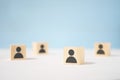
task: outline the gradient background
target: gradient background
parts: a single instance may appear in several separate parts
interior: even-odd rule
[[[21,43],[26,44],[28,48],[31,48],[31,43],[37,41],[39,41],[48,42],[50,48],[62,48],[66,46],[83,46],[87,48],[93,48],[94,43],[97,42],[109,42],[112,44],[112,48],[120,48],[120,41],[119,43],[120,37],[120,0],[0,0],[0,48],[9,48],[10,44],[17,43]]]

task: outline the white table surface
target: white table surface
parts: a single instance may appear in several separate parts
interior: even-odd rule
[[[9,49],[0,49],[0,80],[120,80],[120,49],[115,49],[111,51],[111,56],[109,57],[95,57],[94,55],[94,51],[89,49],[88,48],[85,52],[85,64],[81,65],[64,65],[63,62],[63,50],[61,49],[50,49],[48,55],[43,55],[37,56],[33,54],[31,49],[27,49],[27,59],[25,60],[19,60],[11,61],[10,58],[10,53]]]

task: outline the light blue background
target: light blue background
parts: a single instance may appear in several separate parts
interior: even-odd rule
[[[112,48],[120,48],[120,0],[0,0],[0,48],[9,48],[10,44],[17,43],[22,43],[27,45],[27,47],[31,48],[32,42],[38,41],[40,42],[41,41],[48,42],[50,48],[62,48],[66,46],[83,46],[87,48],[93,48],[94,43],[97,42],[109,42],[112,44]]]

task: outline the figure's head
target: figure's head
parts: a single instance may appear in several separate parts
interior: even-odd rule
[[[16,49],[17,52],[20,52],[21,50],[20,46],[19,48],[18,46]]]
[[[69,55],[72,55],[70,56],[74,55],[74,50],[71,49],[68,51]]]
[[[98,46],[101,50],[103,47],[103,45],[101,44]]]
[[[41,48],[45,48],[44,47],[43,43],[42,45],[40,45]]]

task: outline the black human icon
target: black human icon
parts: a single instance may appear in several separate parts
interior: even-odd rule
[[[74,50],[70,49],[68,52],[70,56],[67,58],[66,63],[77,63],[76,59],[73,57],[74,53]]]
[[[101,49],[103,49],[103,45],[101,44],[97,47],[99,47],[99,51],[98,49],[97,54],[105,54],[105,52]]]
[[[42,45],[44,44],[40,45],[40,48],[39,53],[46,53],[45,48],[44,50],[44,45]]]
[[[16,50],[17,53],[15,54],[14,58],[23,58],[23,55],[19,52],[21,52],[21,48],[19,47],[17,47]]]

